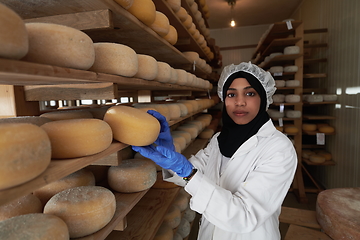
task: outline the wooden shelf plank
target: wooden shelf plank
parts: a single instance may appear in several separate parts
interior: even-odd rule
[[[5,189],[0,191],[0,206],[6,203],[16,199],[22,196],[29,194],[35,190],[57,180],[58,180],[89,165],[90,164],[102,158],[118,151],[126,147],[128,145],[118,142],[113,142],[109,148],[97,154],[80,158],[59,160],[52,160],[50,164],[46,170],[41,174],[35,178],[25,183],[11,188]]]

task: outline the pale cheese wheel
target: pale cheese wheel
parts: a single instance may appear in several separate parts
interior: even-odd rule
[[[28,32],[29,40],[29,50],[25,57],[21,60],[64,67],[87,70],[92,66],[95,60],[95,53],[92,39],[86,34],[80,30],[62,25],[47,23],[26,23],[26,28]]]
[[[155,21],[151,24],[149,25],[149,29],[150,28],[156,32],[156,33],[162,37],[166,36],[169,32],[170,25],[169,20],[165,14],[159,11],[156,11]]]
[[[284,48],[284,53],[285,55],[292,54],[299,54],[300,52],[300,47],[298,46],[289,46]]]
[[[303,123],[302,125],[302,129],[305,131],[316,131],[317,127],[317,125],[315,124],[307,123]]]
[[[323,95],[317,94],[313,94],[311,95],[307,95],[306,100],[309,102],[323,102]]]
[[[301,98],[300,95],[294,94],[289,94],[285,96],[285,102],[290,103],[295,103],[300,102]]]
[[[176,12],[175,13],[182,22],[185,21],[188,15],[187,11],[184,9],[186,8],[180,7],[180,9]]]
[[[58,158],[56,159],[83,157],[98,153],[108,148],[112,142],[113,136],[110,126],[105,121],[97,119],[71,119],[67,120],[60,120],[46,123],[40,127],[49,135],[51,144],[52,158]]]
[[[269,72],[272,73],[282,73],[284,70],[285,69],[281,66],[272,66],[271,68],[270,66]]]
[[[320,164],[325,162],[326,160],[324,156],[316,154],[312,154],[314,155],[310,155],[309,158],[309,159],[311,162]]]
[[[169,64],[165,62],[161,62],[159,61],[157,62],[158,66],[158,73],[154,80],[160,82],[166,83],[170,81],[172,75],[171,70],[171,68]]]
[[[294,134],[298,133],[299,131],[299,129],[295,126],[285,126],[284,129],[285,133]]]
[[[38,126],[40,126],[48,122],[53,121],[50,119],[45,117],[35,116],[19,116],[19,117],[1,118],[0,119],[0,123],[29,123],[34,124]]]
[[[44,208],[44,213],[58,216],[66,223],[69,229],[69,234],[71,238],[83,237],[91,234],[101,229],[108,224],[115,214],[116,204],[115,195],[109,190],[103,187],[97,186],[81,186],[79,187],[71,188],[58,193],[51,198],[46,204]]]
[[[53,121],[62,120],[74,119],[87,118],[93,118],[93,116],[90,111],[86,110],[64,110],[60,111],[56,111],[44,113],[39,116],[42,117],[47,118]]]
[[[164,39],[172,45],[175,45],[177,43],[178,39],[178,33],[175,27],[171,25],[169,27],[169,31],[167,35],[163,36]]]
[[[50,163],[51,157],[51,146],[49,138],[45,131],[41,127],[28,123],[0,123],[0,157],[2,165],[0,169],[0,189],[3,189],[19,185],[32,179],[43,173]]]
[[[176,12],[180,9],[181,5],[181,0],[166,0],[166,1],[174,12]]]
[[[0,221],[2,221],[12,217],[28,214],[33,213],[42,213],[43,209],[43,206],[41,202],[37,197],[32,194],[29,194],[14,200],[10,202],[0,206]]]
[[[274,94],[272,97],[274,103],[283,103],[285,100],[285,95],[283,94]]]
[[[104,73],[113,74],[119,75],[127,77],[133,77],[137,73],[138,69],[138,60],[137,53],[131,48],[125,45],[116,43],[110,43],[100,42],[98,43],[94,43],[95,55],[96,55],[94,64],[92,66],[89,70],[92,71]]]
[[[302,112],[298,110],[287,110],[285,113],[286,117],[289,118],[300,118],[302,114]]]
[[[83,169],[81,169],[59,180],[50,183],[45,186],[35,190],[33,193],[35,196],[39,198],[43,205],[45,205],[50,198],[56,194],[64,190],[75,187],[82,186],[94,186],[95,184],[95,177],[93,173],[89,170]]]
[[[134,0],[113,0],[125,9],[128,10],[133,4]]]
[[[324,133],[330,134],[335,132],[335,128],[330,126],[322,126],[318,128],[319,132]]]
[[[146,146],[153,143],[157,138],[159,134],[160,130],[160,125],[158,120],[149,114],[139,109],[127,106],[121,106],[120,105],[109,108],[104,117],[104,121],[106,121],[110,126],[113,132],[114,138],[115,139],[126,144],[138,146]]]
[[[199,138],[204,139],[210,139],[214,134],[215,133],[213,129],[207,128],[208,129],[204,129],[199,135]]]
[[[138,70],[134,77],[143,79],[148,80],[154,80],[155,78],[158,74],[158,64],[155,58],[151,56],[142,54],[137,54],[138,60]]]
[[[69,240],[69,233],[67,225],[62,219],[56,216],[48,214],[38,213],[33,213],[31,214],[27,214],[14,217],[0,222],[0,239],[3,240],[17,239],[36,240],[50,239],[53,240]]]
[[[190,223],[184,218],[182,218],[180,223],[177,229],[177,233],[178,233],[184,238],[185,238],[190,234],[191,228]]]
[[[285,66],[283,70],[285,72],[293,72],[294,73],[298,71],[298,66],[294,65],[290,65],[292,66]]]
[[[182,69],[174,69],[176,70],[178,75],[178,79],[176,83],[176,84],[181,85],[186,85],[187,83],[188,76],[186,71]]]
[[[155,21],[156,15],[156,8],[154,2],[151,0],[134,0],[134,1],[131,7],[126,10],[129,12],[146,25],[149,26]]]
[[[179,226],[181,219],[181,212],[179,208],[177,206],[171,205],[168,211],[165,215],[163,219],[163,222],[169,226],[173,229]]]
[[[172,104],[166,104],[166,105],[169,109],[170,116],[170,120],[174,120],[180,118],[181,116],[181,110],[179,105],[174,103]]]
[[[173,230],[170,226],[163,222],[160,226],[155,235],[153,239],[154,240],[173,240]]]
[[[108,183],[111,188],[117,192],[130,193],[143,191],[152,187],[156,181],[157,175],[156,167],[154,162],[148,159],[142,158],[140,159],[128,159],[122,160],[120,166],[111,166],[108,171]]]
[[[14,59],[20,59],[26,55],[29,49],[29,45],[28,34],[24,23],[20,16],[11,9],[4,5],[0,3],[0,57]]]
[[[298,80],[287,80],[286,83],[286,87],[296,87],[300,86],[300,81]]]

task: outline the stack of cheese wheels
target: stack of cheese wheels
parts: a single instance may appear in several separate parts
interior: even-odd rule
[[[163,222],[167,224],[173,229],[174,229],[179,226],[181,219],[181,213],[180,209],[176,206],[175,205],[171,205],[168,211],[165,215],[163,221]]]
[[[51,119],[45,117],[35,116],[22,116],[18,117],[2,118],[0,120],[0,124],[3,123],[29,123],[34,124],[38,126],[40,126],[46,123],[51,121]]]
[[[39,116],[42,117],[49,119],[53,121],[60,120],[74,119],[87,118],[93,118],[93,117],[92,113],[88,110],[63,110],[59,111],[56,111],[44,113]]]
[[[167,224],[163,222],[160,226],[155,235],[153,239],[154,240],[173,240],[173,229]]]
[[[13,217],[32,213],[42,213],[43,207],[40,200],[35,196],[33,194],[29,194],[14,200],[10,202],[0,206],[0,221]]]
[[[87,70],[92,66],[95,60],[95,54],[93,42],[91,38],[83,32],[77,29],[61,25],[48,23],[37,23],[27,23],[26,28],[28,32],[29,40],[29,50],[23,60],[33,62],[71,68]]]
[[[69,234],[71,238],[83,237],[91,234],[99,230],[109,223],[114,215],[116,207],[116,202],[114,194],[109,190],[103,187],[97,186],[81,186],[79,187],[71,188],[60,192],[53,196],[46,204],[44,208],[44,213],[58,216],[66,223],[69,229]]]
[[[113,74],[119,75],[127,77],[133,77],[138,71],[138,57],[136,52],[131,48],[125,45],[116,43],[107,43],[104,42],[100,43],[94,43],[95,55],[96,55],[95,62],[89,70],[97,72]]]
[[[104,121],[106,121],[110,126],[113,132],[114,139],[115,139],[126,144],[138,146],[145,146],[153,143],[157,138],[159,134],[160,130],[160,125],[158,120],[149,114],[139,109],[127,106],[121,106],[120,105],[109,108],[104,117]]]
[[[1,239],[19,239],[36,240],[41,239],[64,240],[70,240],[69,232],[67,224],[60,218],[56,216],[48,214],[38,213],[32,213],[13,217],[9,219],[0,222],[0,235]]]
[[[81,186],[94,186],[95,184],[95,179],[94,175],[90,170],[82,169],[81,169],[59,180],[50,183],[45,186],[38,189],[33,192],[34,195],[40,199],[43,205],[45,205],[48,200],[57,193],[70,188]]]
[[[41,174],[47,168],[50,163],[51,157],[51,146],[49,138],[45,131],[41,127],[28,123],[0,123],[0,157],[2,164],[0,171],[0,189],[6,189],[29,181]]]
[[[98,153],[108,148],[112,142],[113,136],[110,126],[105,121],[97,119],[71,119],[67,120],[60,120],[46,123],[40,127],[49,135],[51,146],[52,158],[73,158],[86,156]]]
[[[28,34],[24,23],[20,16],[12,10],[6,6],[0,3],[0,57],[14,59],[20,59],[26,55],[29,47]]]
[[[147,80],[154,80],[157,75],[158,75],[158,64],[155,58],[151,56],[142,54],[137,54],[138,60],[138,69],[137,73],[133,76],[135,77]]]
[[[119,166],[110,166],[108,173],[108,183],[111,188],[116,191],[126,193],[139,192],[151,188],[154,184],[156,180],[157,176],[156,166],[154,162],[148,159],[142,158],[137,159],[129,159],[123,160]]]
[[[157,62],[157,65],[158,71],[157,75],[154,80],[157,80],[155,81],[166,83],[170,81],[172,75],[171,71],[171,67],[168,63],[164,62]]]
[[[149,25],[149,27],[162,37],[164,37],[169,33],[170,25],[169,20],[165,14],[159,11],[156,11],[155,19],[153,23]]]
[[[133,0],[133,4],[127,10],[139,20],[145,24],[145,25],[150,26],[155,21],[156,15],[156,9],[155,5],[152,0]]]
[[[113,0],[116,2],[125,9],[127,10],[128,9],[133,5],[134,0]]]

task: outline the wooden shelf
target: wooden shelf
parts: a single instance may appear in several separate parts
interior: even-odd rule
[[[303,158],[303,160],[302,158],[303,162],[307,163],[305,164],[316,166],[314,165],[319,166],[330,166],[337,165],[335,164],[337,163],[332,160],[326,161],[323,163],[314,163],[307,159]]]

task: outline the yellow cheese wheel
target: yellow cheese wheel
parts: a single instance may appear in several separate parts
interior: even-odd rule
[[[93,64],[95,59],[95,53],[92,39],[85,33],[77,29],[61,25],[48,23],[37,23],[27,23],[26,26],[29,38],[29,50],[27,54],[22,60],[33,62],[58,66],[86,70],[90,68]]]
[[[119,166],[110,166],[108,173],[108,183],[110,187],[114,190],[118,192],[130,193],[135,192],[139,192],[151,188],[154,184],[157,177],[157,173],[155,165],[153,161],[143,158],[139,159],[129,159],[123,160]]]
[[[41,127],[28,123],[0,123],[0,157],[1,161],[0,176],[0,189],[3,189],[15,186],[26,182],[40,175],[47,168],[50,163],[51,157],[51,147],[49,138],[45,131]]]
[[[318,128],[319,132],[324,133],[329,133],[327,134],[333,133],[335,132],[335,128],[331,126],[322,126]]]
[[[0,3],[0,57],[14,59],[20,59],[26,55],[29,47],[28,34],[24,23],[20,16],[11,9],[4,5]]]
[[[45,205],[48,200],[57,193],[70,188],[81,186],[94,186],[95,184],[95,179],[94,175],[90,170],[82,169],[81,169],[57,181],[49,183],[49,184],[34,191],[33,194],[40,199],[43,205]]]
[[[31,214],[27,214],[14,217],[0,222],[0,239],[7,240],[13,239],[40,240],[46,239],[57,240],[69,240],[69,235],[68,228],[65,222],[60,218],[56,216],[47,214],[39,213],[33,213]]]
[[[302,128],[304,131],[315,131],[317,129],[317,125],[315,124],[303,123]]]
[[[38,126],[40,126],[43,124],[51,121],[49,118],[37,116],[22,116],[18,117],[2,118],[0,118],[0,123],[29,123],[34,124]]]
[[[153,143],[157,138],[159,134],[160,130],[160,125],[158,120],[149,114],[139,109],[127,106],[119,106],[112,106],[105,114],[104,119],[110,126],[113,132],[114,138],[115,139],[126,144],[138,146],[145,146]]]
[[[159,62],[159,61],[157,62],[158,66],[158,71],[157,75],[154,80],[160,82],[166,83],[170,81],[171,77],[171,68],[169,64],[165,62]]]
[[[162,170],[161,166],[159,171],[157,171],[157,177],[156,181],[152,187],[151,188],[159,189],[163,189],[174,188],[179,187],[179,186],[171,182],[165,181],[163,179]]]
[[[155,5],[152,0],[134,0],[134,1],[131,7],[126,10],[128,11],[138,19],[146,25],[149,26],[155,21],[156,15],[156,10]]]
[[[113,0],[125,9],[128,10],[133,4],[134,0]]]
[[[32,194],[29,194],[24,196],[10,202],[6,204],[0,206],[0,221],[2,221],[9,218],[21,215],[33,213],[42,213],[43,209],[43,206],[38,198]]]
[[[316,154],[311,155],[309,156],[309,160],[314,163],[324,163],[326,160],[324,156]]]
[[[166,1],[174,12],[176,12],[180,9],[181,5],[181,0],[166,0]]]
[[[174,26],[170,25],[169,27],[169,31],[168,34],[163,37],[166,41],[168,41],[171,45],[175,45],[177,42],[178,38],[178,34],[176,28]]]
[[[135,77],[147,80],[154,80],[158,73],[158,64],[155,58],[151,56],[142,54],[137,54],[138,60],[138,70],[136,74],[133,76]]]
[[[94,45],[96,58],[95,56],[95,62],[89,70],[92,71],[119,75],[127,77],[133,77],[137,73],[138,69],[138,58],[136,52],[131,48],[125,45],[116,43],[101,43],[95,43]]]
[[[109,147],[112,141],[112,132],[110,126],[102,120],[96,119],[71,119],[67,120],[62,120],[49,122],[41,126],[49,136],[51,142],[52,158],[73,158],[86,156],[98,153]]]
[[[99,230],[109,223],[114,215],[116,207],[116,202],[114,194],[109,190],[103,187],[97,186],[81,186],[79,187],[71,188],[58,193],[51,198],[46,204],[44,208],[44,213],[58,216],[66,223],[69,229],[69,234],[71,238],[83,237],[91,234]]]
[[[155,21],[150,25],[149,26],[149,27],[162,37],[166,36],[169,32],[170,25],[169,20],[165,14],[159,11],[156,11]]]
[[[179,208],[177,206],[171,205],[168,211],[165,215],[163,221],[165,223],[173,229],[179,226],[181,219],[181,212]]]
[[[56,111],[44,113],[39,116],[42,117],[47,118],[53,121],[60,120],[74,119],[85,118],[93,118],[93,116],[90,111],[86,110],[63,110],[59,111]]]
[[[163,222],[160,226],[153,239],[156,240],[173,240],[173,229],[167,224]]]

